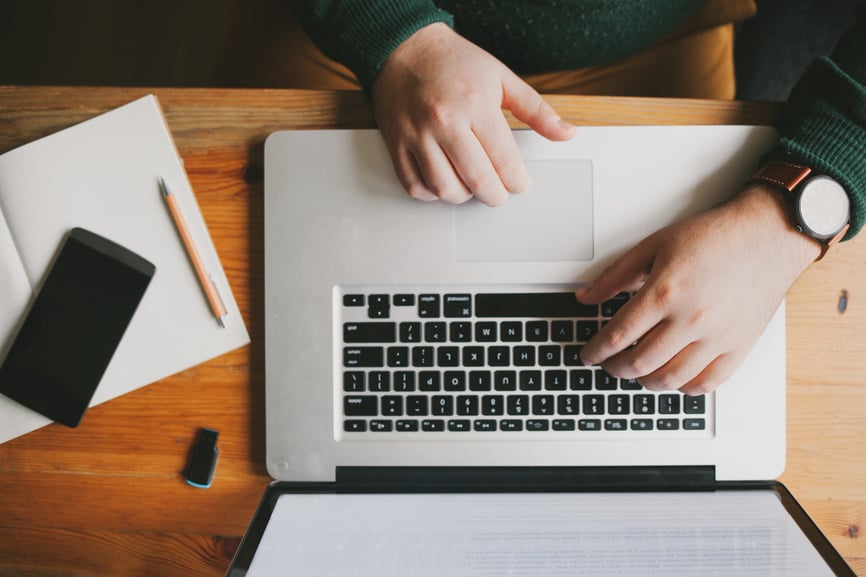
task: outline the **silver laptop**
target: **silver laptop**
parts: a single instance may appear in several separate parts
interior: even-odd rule
[[[571,293],[645,236],[666,225],[717,204],[737,192],[778,136],[771,128],[738,126],[652,126],[644,127],[584,127],[567,143],[552,143],[527,130],[514,133],[533,180],[532,191],[511,197],[504,207],[489,208],[474,200],[460,206],[412,201],[399,186],[379,132],[372,130],[289,131],[272,134],[265,146],[265,260],[267,467],[273,479],[300,482],[337,482],[396,472],[466,470],[660,470],[717,481],[771,480],[783,471],[785,454],[785,335],[783,306],[737,372],[714,393],[698,397],[652,392],[579,362],[579,347],[629,297],[626,293],[599,307],[580,307]]]

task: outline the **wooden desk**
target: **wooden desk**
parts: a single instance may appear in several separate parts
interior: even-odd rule
[[[0,576],[223,576],[269,477],[264,469],[263,296],[263,141],[273,130],[340,127],[373,127],[373,117],[358,94],[267,90],[243,91],[167,89],[154,91],[160,99],[218,251],[252,337],[251,345],[92,409],[77,430],[53,425],[0,446]],[[863,270],[866,233],[811,268],[792,289],[788,301],[788,467],[782,479],[857,572],[866,576],[866,571],[866,465],[866,274]],[[143,89],[0,87],[0,153],[122,104],[148,92]],[[564,117],[578,124],[709,123],[773,123],[779,110],[771,105],[585,97],[551,97],[551,101]],[[188,487],[182,475],[191,441],[201,425],[219,429],[221,454],[213,488],[204,491]],[[841,292],[847,291],[847,310],[840,312],[838,305]]]

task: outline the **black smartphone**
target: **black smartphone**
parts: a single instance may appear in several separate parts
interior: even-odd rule
[[[101,236],[81,228],[74,228],[67,235],[0,368],[0,393],[66,426],[75,427],[79,424],[106,369],[155,272],[154,265],[135,253]]]

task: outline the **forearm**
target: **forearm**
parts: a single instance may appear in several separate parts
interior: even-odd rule
[[[851,200],[851,227],[846,238],[851,238],[861,229],[866,219],[866,8],[860,8],[855,26],[843,36],[831,56],[817,60],[807,71],[794,89],[786,106],[782,138],[778,146],[768,155],[767,160],[786,160],[808,166],[817,172],[829,175],[842,184],[848,192]]]
[[[443,22],[453,26],[453,20],[450,14],[436,7],[432,0],[289,0],[289,5],[313,40],[327,56],[344,64],[356,75],[363,88],[369,93],[373,80],[384,62],[397,46],[419,29],[434,22]]]

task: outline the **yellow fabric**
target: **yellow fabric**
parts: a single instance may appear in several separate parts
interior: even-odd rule
[[[620,61],[602,66],[527,76],[526,80],[541,93],[552,93],[732,99],[735,92],[733,60],[733,23],[749,18],[756,13],[755,0],[709,0],[668,36],[646,50]],[[294,19],[270,0],[261,0],[265,9],[257,14],[246,0],[240,12],[230,50],[230,62],[247,62],[244,66],[228,66],[224,83],[233,85],[328,89],[361,89],[348,68],[327,58],[317,49]]]

